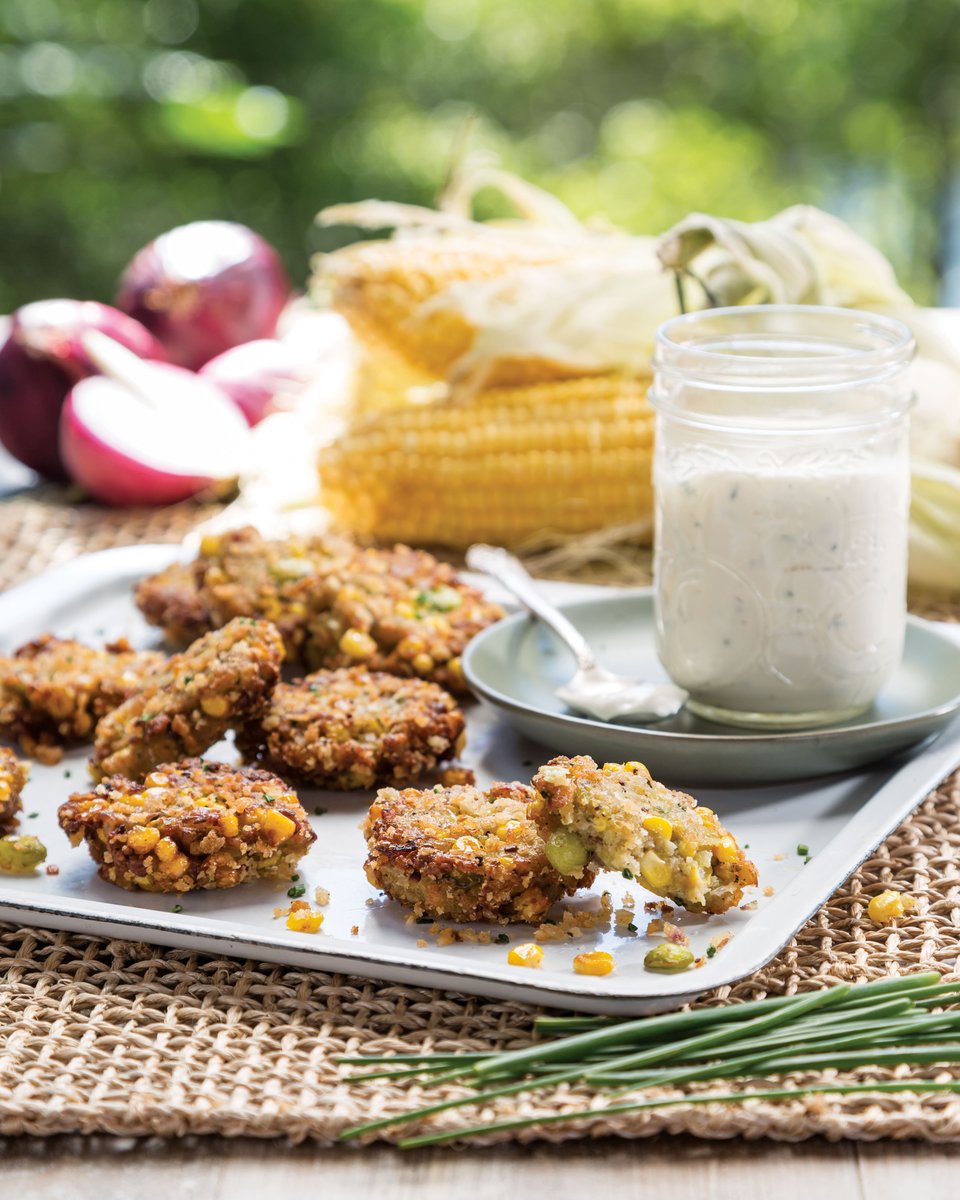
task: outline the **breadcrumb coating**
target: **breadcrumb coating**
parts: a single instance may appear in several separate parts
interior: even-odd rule
[[[593,881],[589,871],[579,879],[563,878],[547,861],[543,839],[529,814],[533,791],[520,783],[497,783],[485,791],[468,785],[424,790],[380,789],[363,825],[368,848],[365,872],[370,883],[413,911],[415,915],[459,921],[539,922],[556,899]]]
[[[291,684],[278,684],[260,721],[247,725],[237,740],[247,759],[258,759],[284,776],[330,789],[351,790],[385,784],[401,785],[413,782],[450,755],[459,753],[464,743],[464,718],[452,697],[432,683],[354,668],[317,672]]]
[[[135,695],[101,720],[97,727],[90,769],[94,779],[118,773],[139,780],[160,763],[200,754],[222,738],[228,729],[238,727],[261,713],[279,677],[283,648],[279,634],[269,622],[238,617],[220,629],[204,635],[183,652],[169,658],[164,668],[152,675]]]
[[[140,785],[118,774],[107,778],[90,792],[73,794],[59,809],[59,823],[75,846],[85,840],[104,880],[130,890],[183,893],[191,890],[228,888],[255,878],[289,878],[316,837],[296,794],[274,775],[266,771],[189,759],[157,766]]]
[[[0,657],[0,733],[18,740],[25,752],[48,764],[59,761],[63,747],[91,740],[98,721],[134,694],[148,675],[162,667],[166,656],[154,651],[134,651],[123,638],[98,649],[47,633],[17,650],[11,657]]]
[[[651,891],[691,910],[720,914],[740,902],[744,887],[757,883],[756,868],[710,809],[698,806],[693,798],[654,781],[643,763],[607,763],[601,768],[590,756],[560,757],[542,767],[531,782],[539,798],[532,811],[547,839],[561,828],[580,838],[593,865],[630,874]]]
[[[20,794],[28,781],[29,768],[17,758],[13,751],[7,748],[0,748],[0,832],[6,833],[15,825],[22,807]]]

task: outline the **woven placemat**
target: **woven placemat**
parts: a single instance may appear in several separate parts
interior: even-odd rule
[[[535,1010],[523,1005],[159,948],[133,942],[0,926],[0,1134],[101,1133],[175,1135],[189,1132],[330,1140],[352,1123],[413,1108],[422,1094],[415,1088],[349,1081],[333,1062],[337,1055],[434,1047],[447,1051],[518,1047],[529,1042]],[[747,999],[933,967],[956,979],[960,937],[960,772],[940,786],[837,893],[768,968],[704,1000]],[[601,1112],[574,1124],[527,1129],[522,1139],[687,1132],[706,1137],[841,1138],[917,1137],[937,1141],[960,1141],[960,1096],[887,1095],[807,1098],[773,1104],[753,1101],[735,1106],[689,1106],[604,1118]],[[15,498],[0,505],[0,583],[4,586],[86,550],[136,542],[177,540],[209,511],[191,507],[122,515],[89,506],[71,507],[52,489]],[[603,1105],[606,1099],[583,1088],[566,1086],[547,1093],[505,1098],[479,1114],[470,1107],[443,1114],[436,1128],[464,1128],[488,1119],[552,1114]],[[917,912],[891,928],[880,928],[865,916],[866,901],[893,882],[919,899]],[[832,1081],[947,1076],[960,1079],[960,1067],[945,1072],[901,1068],[823,1074]],[[958,608],[940,603],[935,615],[956,617]]]

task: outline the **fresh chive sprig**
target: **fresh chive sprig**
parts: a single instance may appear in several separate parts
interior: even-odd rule
[[[723,1007],[698,1009],[626,1021],[584,1017],[540,1017],[535,1024],[540,1039],[523,1049],[491,1053],[424,1052],[343,1057],[342,1065],[378,1067],[375,1071],[350,1076],[356,1080],[405,1080],[428,1088],[455,1081],[469,1089],[465,1094],[357,1125],[340,1134],[345,1141],[465,1106],[480,1106],[502,1097],[578,1081],[617,1093],[717,1080],[756,1079],[829,1068],[960,1063],[960,1010],[930,1011],[960,999],[960,982],[944,983],[935,971],[852,986],[843,984],[790,997],[772,997]],[[896,1081],[883,1084],[804,1085],[760,1091],[645,1099],[580,1113],[520,1119],[405,1139],[403,1146],[423,1145],[466,1137],[482,1128],[483,1132],[686,1103],[731,1102],[753,1098],[774,1100],[816,1093],[829,1094],[903,1090],[960,1092],[960,1082]]]

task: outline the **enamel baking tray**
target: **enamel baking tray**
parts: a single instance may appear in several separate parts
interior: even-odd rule
[[[705,919],[685,913],[673,918],[688,931],[694,953],[703,954],[711,937],[728,931],[732,940],[701,968],[676,976],[653,975],[642,967],[643,956],[654,942],[644,938],[646,892],[618,875],[604,875],[576,902],[589,909],[607,889],[617,906],[628,891],[637,899],[639,936],[610,930],[573,942],[546,944],[543,965],[537,970],[507,966],[508,945],[465,942],[439,946],[427,926],[405,924],[404,912],[369,886],[363,873],[364,843],[358,827],[371,794],[301,791],[312,821],[320,837],[300,867],[308,898],[319,884],[331,893],[322,930],[314,935],[289,932],[272,911],[287,904],[286,886],[258,882],[226,891],[167,896],[127,893],[99,880],[85,848],[72,849],[56,822],[56,809],[70,791],[87,787],[85,752],[70,754],[55,768],[34,764],[24,798],[22,830],[40,836],[59,875],[0,876],[0,921],[147,941],[167,946],[519,1000],[593,1013],[638,1014],[675,1007],[696,994],[742,977],[765,965],[872,850],[960,761],[960,721],[955,721],[913,754],[864,770],[804,782],[752,787],[697,788],[698,799],[717,810],[758,864],[757,908]],[[144,625],[132,602],[131,589],[140,577],[162,568],[180,552],[175,547],[145,545],[80,557],[0,596],[0,648],[6,651],[46,630],[95,642],[126,635],[136,646],[157,644],[157,632]],[[552,753],[514,732],[490,708],[468,705],[468,745],[464,758],[483,784],[494,779],[527,780]],[[573,955],[586,949],[606,949],[615,955],[617,969],[605,978],[578,976],[572,970]],[[603,593],[604,589],[554,584],[545,586],[555,602],[580,601]],[[496,927],[514,943],[531,938],[529,927]],[[224,741],[210,755],[229,760],[234,748]]]

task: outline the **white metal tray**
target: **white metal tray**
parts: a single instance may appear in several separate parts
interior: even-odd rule
[[[438,946],[426,926],[405,924],[404,912],[369,886],[362,871],[365,847],[358,827],[371,794],[301,792],[308,813],[321,806],[327,812],[310,817],[320,837],[300,869],[310,897],[318,884],[332,894],[322,931],[314,935],[289,932],[272,911],[286,904],[286,885],[250,884],[226,891],[167,896],[127,893],[100,880],[84,846],[73,850],[57,825],[56,808],[72,790],[87,788],[86,752],[71,753],[56,768],[34,764],[24,798],[22,829],[43,839],[59,875],[0,876],[0,920],[137,939],[165,945],[527,1001],[590,1012],[636,1014],[673,1007],[693,995],[739,978],[765,965],[867,855],[960,760],[960,720],[911,758],[867,771],[794,784],[697,792],[748,846],[760,874],[756,909],[707,918],[679,914],[695,952],[702,955],[711,936],[727,931],[735,935],[726,947],[701,968],[675,977],[652,974],[641,963],[652,943],[644,937],[646,892],[617,875],[603,875],[577,902],[589,908],[606,888],[617,903],[628,890],[637,898],[640,934],[596,933],[579,942],[548,943],[540,970],[507,966],[508,945],[463,943]],[[143,623],[132,602],[131,588],[139,578],[166,565],[178,552],[170,546],[138,546],[80,557],[0,596],[0,647],[5,651],[46,630],[94,641],[125,635],[137,645],[156,644],[157,634]],[[498,778],[527,780],[552,753],[523,739],[478,705],[469,705],[467,761],[482,783]],[[574,954],[593,947],[612,951],[618,966],[604,978],[577,976],[571,968]],[[596,589],[554,583],[547,588],[557,601],[583,598]],[[530,939],[529,927],[506,927],[512,943]],[[230,759],[234,748],[225,741],[211,755]],[[809,864],[797,847],[809,847]]]

